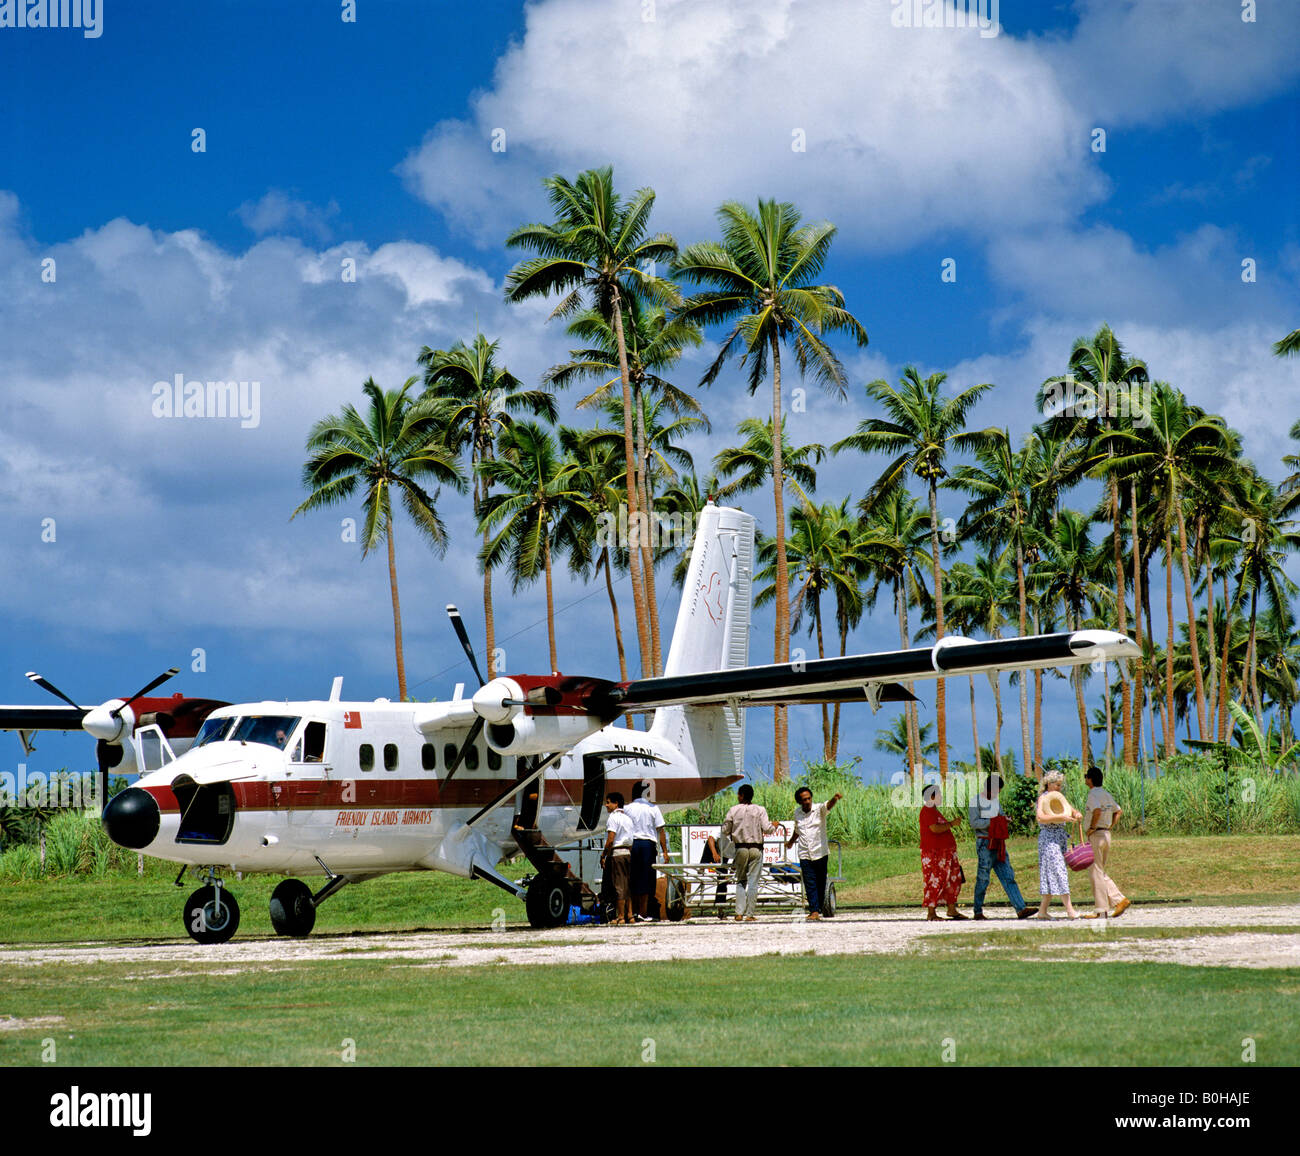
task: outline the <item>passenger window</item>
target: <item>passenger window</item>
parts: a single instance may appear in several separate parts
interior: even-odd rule
[[[497,771],[501,769],[502,763],[502,758],[496,751],[489,747],[487,753],[487,760],[488,768],[493,771]]]
[[[374,747],[370,744],[361,744],[359,754],[360,769],[364,772],[368,772],[372,770],[374,766]]]
[[[434,745],[430,743],[423,743],[421,750],[422,768],[427,771],[436,769],[436,749]]]
[[[458,750],[457,746],[453,743],[447,742],[444,746],[443,750],[444,762],[444,766],[449,767],[453,764]]]
[[[398,745],[389,743],[384,745],[384,760],[385,770],[390,771],[396,770],[398,766]]]
[[[471,745],[468,749],[465,756],[464,765],[467,770],[472,771],[477,770],[479,766],[479,753],[477,745]]]

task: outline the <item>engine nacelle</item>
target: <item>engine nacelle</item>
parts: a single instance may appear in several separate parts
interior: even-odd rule
[[[602,729],[605,724],[598,717],[588,714],[567,715],[522,715],[509,722],[501,724],[489,724],[485,729],[487,744],[501,755],[518,756],[537,755],[566,749]]]

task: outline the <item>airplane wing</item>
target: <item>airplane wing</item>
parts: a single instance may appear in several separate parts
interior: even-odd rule
[[[0,731],[18,731],[31,732],[47,730],[52,731],[81,731],[83,719],[94,707],[50,706],[24,706],[0,705]]]
[[[685,704],[725,703],[746,706],[766,706],[799,703],[869,701],[868,686],[883,683],[880,701],[900,701],[909,697],[899,682],[1011,669],[1045,668],[1137,657],[1138,646],[1124,635],[1109,631],[1085,630],[1027,637],[979,641],[949,635],[931,647],[760,666],[631,681],[619,685],[608,692],[613,704],[625,711]]]

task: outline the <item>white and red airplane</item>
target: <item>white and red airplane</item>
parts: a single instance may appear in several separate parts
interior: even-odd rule
[[[126,848],[207,871],[207,881],[184,904],[185,930],[199,942],[223,942],[235,934],[239,909],[218,871],[327,876],[315,893],[297,877],[283,880],[271,895],[271,921],[277,933],[300,937],[312,931],[317,907],[342,886],[399,870],[436,870],[486,880],[523,899],[533,926],[559,926],[575,904],[589,910],[596,896],[556,850],[602,832],[606,794],[652,778],[657,803],[665,812],[697,804],[744,776],[744,707],[802,703],[901,701],[909,697],[898,682],[999,669],[1060,666],[1135,656],[1138,648],[1122,634],[1097,630],[980,642],[949,635],[933,647],[763,666],[747,665],[755,519],[742,511],[708,505],[701,514],[663,677],[618,682],[564,674],[504,676],[483,683],[458,612],[447,608],[481,686],[471,697],[428,703],[342,702],[339,677],[328,700],[223,705],[210,709],[189,750],[179,755],[163,736],[160,767],[151,769],[138,749],[142,778],[108,802],[102,817],[110,838]],[[518,884],[496,870],[503,857],[521,851],[536,869],[530,881]],[[654,710],[647,732],[615,725],[624,712]]]

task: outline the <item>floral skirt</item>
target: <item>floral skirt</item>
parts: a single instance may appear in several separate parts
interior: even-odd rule
[[[962,882],[962,872],[955,847],[936,851],[923,851],[921,856],[923,879],[923,906],[932,907],[942,904],[955,904]]]
[[[1068,844],[1068,834],[1063,824],[1040,826],[1038,840],[1040,887],[1040,895],[1066,896],[1070,894],[1069,873],[1064,860],[1064,853]]]

